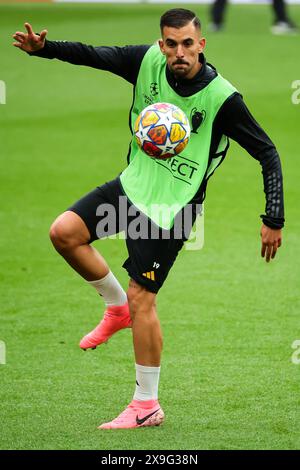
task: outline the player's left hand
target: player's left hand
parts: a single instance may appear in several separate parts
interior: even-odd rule
[[[261,256],[266,259],[266,262],[268,262],[272,259],[274,259],[278,248],[282,245],[282,229],[273,229],[263,224],[261,228],[261,233],[260,231],[262,244],[261,251]]]

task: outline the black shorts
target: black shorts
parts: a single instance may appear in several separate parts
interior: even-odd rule
[[[175,231],[174,227],[170,230],[161,229],[135,207],[128,199],[125,194],[118,177],[114,180],[96,188],[67,209],[78,214],[85,223],[90,233],[90,242],[125,231],[128,258],[123,265],[131,278],[151,292],[157,293],[162,286],[178,254],[188,237],[197,214],[197,207],[193,205],[193,213],[188,227],[184,227],[184,231]]]

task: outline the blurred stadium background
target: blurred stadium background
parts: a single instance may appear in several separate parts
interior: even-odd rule
[[[295,81],[300,80],[299,35],[273,36],[270,32],[271,16],[270,5],[232,5],[228,11],[225,32],[214,34],[207,32],[209,4],[179,2],[195,10],[202,20],[207,41],[206,58],[240,90],[251,111],[276,144],[282,160],[284,173],[286,216],[283,244],[275,261],[268,265],[260,259],[259,215],[265,210],[260,165],[233,142],[228,157],[209,184],[206,203],[205,244],[202,251],[183,251],[159,297],[158,304],[165,339],[160,388],[161,403],[167,414],[166,424],[160,428],[101,433],[95,428],[98,424],[117,415],[131,399],[134,381],[133,357],[130,332],[122,331],[106,346],[84,354],[78,347],[79,338],[96,324],[102,314],[102,307],[96,295],[56,254],[48,239],[48,228],[56,216],[87,191],[113,177],[124,168],[130,134],[127,124],[132,95],[131,86],[121,79],[104,72],[31,57],[12,47],[12,34],[28,20],[37,31],[47,27],[49,39],[73,40],[95,45],[117,45],[151,43],[159,37],[159,16],[173,4],[71,4],[62,1],[56,4],[45,2],[0,2],[0,79],[6,87],[6,99],[0,100],[1,226],[1,282],[0,339],[6,345],[6,364],[0,364],[0,449],[299,449],[300,365],[292,361],[292,343],[300,337],[299,313],[300,233],[299,202],[300,197],[299,132],[300,104],[292,102]],[[123,242],[109,240],[95,244],[109,261],[112,269],[126,287],[127,275],[120,266],[126,254]],[[300,5],[289,5],[289,12],[294,21],[300,25]]]

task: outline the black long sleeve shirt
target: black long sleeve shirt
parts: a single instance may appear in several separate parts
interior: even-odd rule
[[[280,158],[273,143],[251,114],[239,93],[233,93],[223,104],[216,117],[213,125],[211,151],[215,151],[222,135],[234,140],[259,162],[262,168],[266,201],[265,215],[260,215],[266,225],[273,228],[283,228],[284,222],[283,185]],[[139,71],[143,58],[150,46],[145,45],[118,47],[93,47],[78,42],[52,41],[47,40],[43,49],[30,54],[49,59],[57,59],[77,65],[82,65],[108,71],[120,76],[133,85],[136,84]],[[204,55],[200,54],[199,59],[202,64],[200,71],[191,79],[177,79],[166,66],[166,75],[169,85],[181,96],[191,96],[205,87],[217,76],[217,71],[211,64],[207,64]],[[206,187],[206,183],[200,189],[199,200],[203,199]]]

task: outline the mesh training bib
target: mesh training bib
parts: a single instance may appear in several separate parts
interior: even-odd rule
[[[159,226],[165,229],[170,229],[173,225],[176,214],[194,197],[204,178],[208,178],[220,162],[228,148],[228,137],[222,136],[217,152],[209,165],[210,150],[213,122],[220,108],[227,98],[237,90],[219,74],[203,89],[189,97],[181,97],[171,88],[166,78],[166,60],[158,45],[154,45],[147,51],[142,62],[138,76],[130,119],[132,130],[138,114],[149,104],[160,102],[172,103],[182,109],[188,117],[192,131],[188,145],[180,154],[164,161],[152,158],[146,155],[138,146],[134,138],[132,139],[129,157],[129,164],[120,177],[121,183],[129,200]]]

